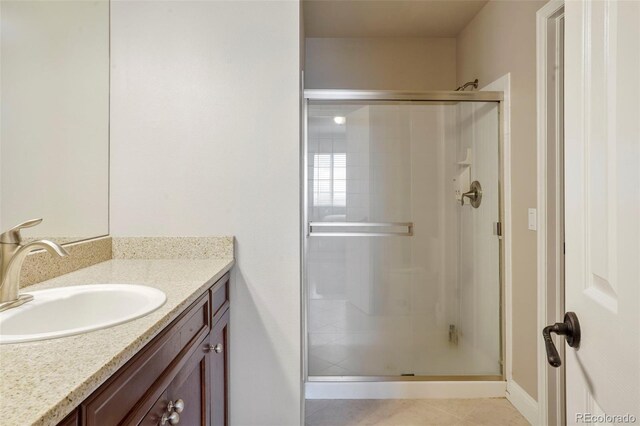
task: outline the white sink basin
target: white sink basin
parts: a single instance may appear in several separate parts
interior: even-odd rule
[[[166,300],[166,295],[160,290],[147,286],[124,284],[94,284],[35,291],[26,293],[34,296],[34,300],[17,307],[0,313],[0,344],[13,343],[43,340],[79,334],[120,324],[143,316],[162,306]]]

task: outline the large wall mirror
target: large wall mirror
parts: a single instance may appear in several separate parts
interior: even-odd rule
[[[39,226],[22,231],[25,237],[51,237],[60,242],[71,242],[108,234],[109,226],[109,0],[85,0],[63,1],[0,0],[0,116],[0,232],[26,220],[40,217],[45,220]]]

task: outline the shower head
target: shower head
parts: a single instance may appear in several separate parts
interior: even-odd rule
[[[470,81],[465,83],[461,86],[456,89],[456,91],[464,91],[467,87],[472,86],[474,90],[478,88],[478,83],[479,83],[478,79],[473,80],[475,81]]]

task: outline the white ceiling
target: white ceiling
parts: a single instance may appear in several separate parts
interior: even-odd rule
[[[455,37],[487,2],[487,0],[303,0],[305,37]]]

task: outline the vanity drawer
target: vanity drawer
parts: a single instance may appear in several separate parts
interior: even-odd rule
[[[144,348],[131,360],[86,400],[81,405],[83,421],[82,425],[113,425],[120,424],[130,413],[142,410],[148,411],[150,407],[142,407],[140,402],[157,392],[155,383],[167,369],[175,368],[175,364],[185,357],[189,356],[208,334],[211,326],[211,314],[209,294],[205,293],[182,314],[161,332],[148,346]]]
[[[210,291],[211,295],[211,299],[213,324],[221,317],[228,307],[229,297],[229,291],[230,273],[226,273],[220,280],[219,279]]]

